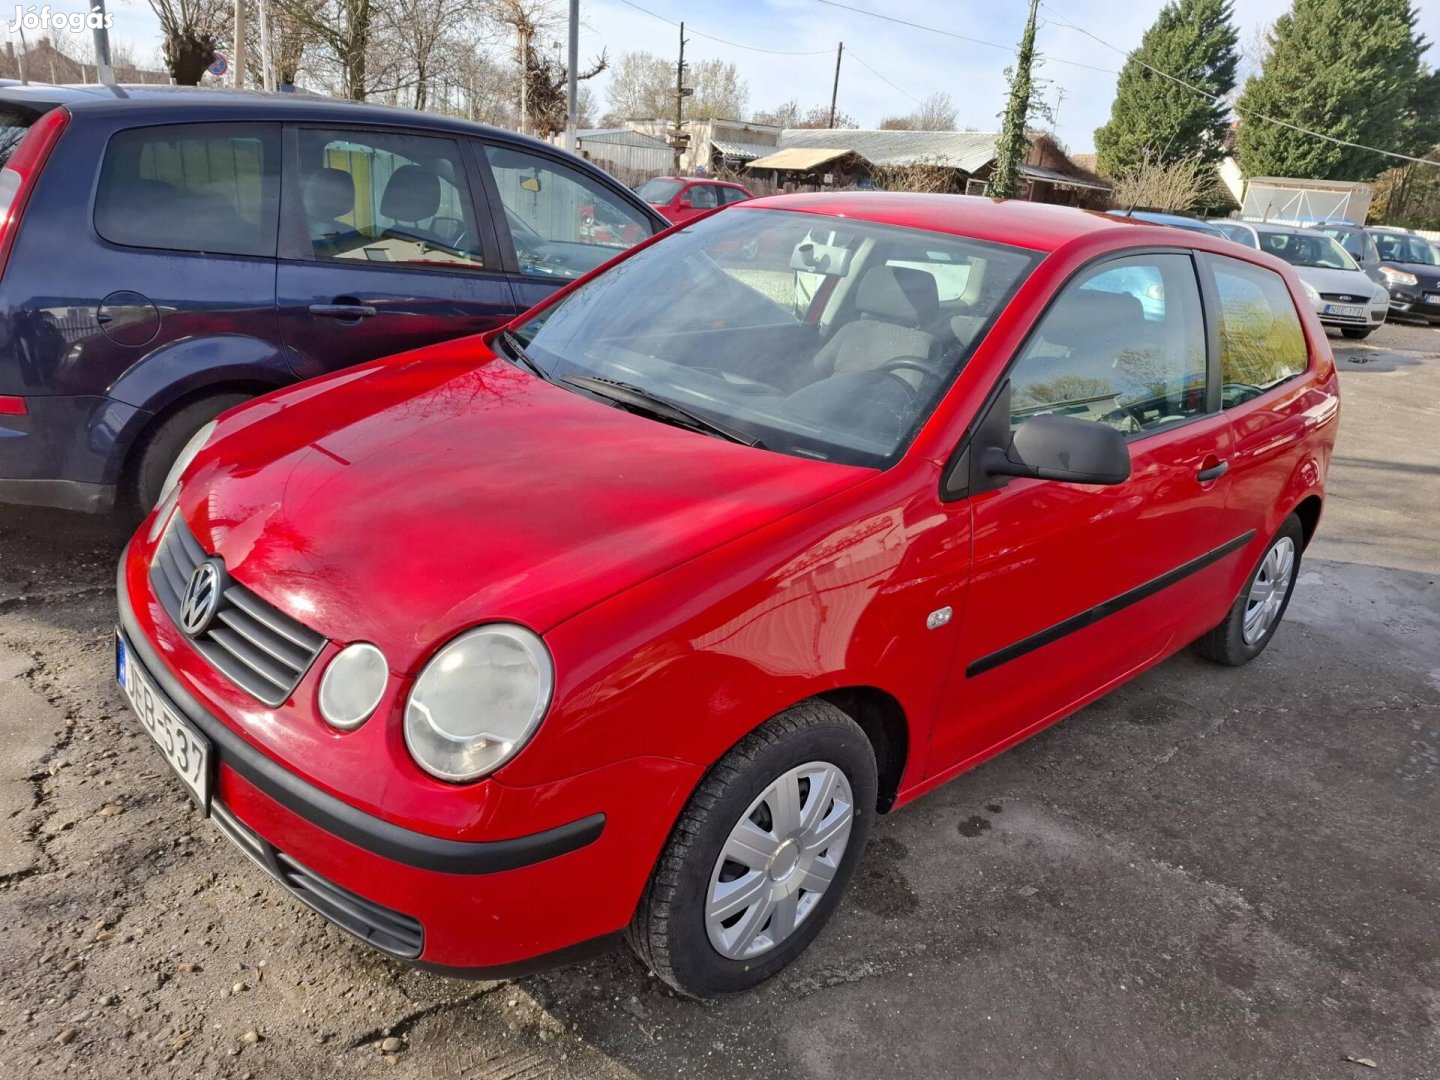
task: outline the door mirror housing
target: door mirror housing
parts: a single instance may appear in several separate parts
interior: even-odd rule
[[[692,200],[686,197],[681,197],[676,204],[676,208],[680,210],[686,210],[693,209],[693,205]]]
[[[989,476],[1021,477],[1080,484],[1113,485],[1122,483],[1130,477],[1131,463],[1125,438],[1116,430],[1102,423],[1055,415],[1037,415],[1024,420],[1015,430],[1006,449],[990,446],[982,451],[981,468]]]

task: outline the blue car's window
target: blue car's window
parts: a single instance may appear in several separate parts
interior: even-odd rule
[[[93,223],[100,236],[113,243],[139,247],[238,255],[271,256],[275,255],[280,173],[278,125],[217,123],[213,124],[146,127],[116,133],[107,144],[96,195]]]

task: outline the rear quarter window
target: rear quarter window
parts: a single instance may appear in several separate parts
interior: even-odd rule
[[[1309,367],[1308,348],[1298,313],[1284,279],[1271,270],[1228,258],[1212,256],[1210,260],[1219,301],[1218,322],[1224,407],[1231,408],[1304,373]]]
[[[8,162],[15,149],[36,120],[50,110],[53,106],[35,107],[8,102],[0,102],[0,167],[4,167]]]
[[[274,125],[206,124],[135,129],[114,134],[106,149],[95,202],[94,225],[105,240],[126,246],[237,255],[274,256],[275,250],[280,172],[278,127]]]

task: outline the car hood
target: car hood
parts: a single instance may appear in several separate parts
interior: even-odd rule
[[[413,670],[437,644],[462,629],[490,619],[519,622],[541,632],[608,596],[874,475],[873,470],[787,457],[673,427],[599,403],[520,371],[470,339],[427,349],[275,394],[227,415],[184,480],[179,510],[207,550],[219,554],[235,579],[332,640],[376,642],[397,670]]]
[[[1309,267],[1295,267],[1299,277],[1321,293],[1349,295],[1362,298],[1367,302],[1377,295],[1378,287],[1363,271]]]

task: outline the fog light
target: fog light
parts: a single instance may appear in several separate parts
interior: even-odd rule
[[[356,643],[348,646],[335,656],[326,669],[320,683],[318,705],[322,718],[332,726],[344,730],[353,729],[365,721],[380,703],[388,678],[388,666],[382,652],[371,643]]]

